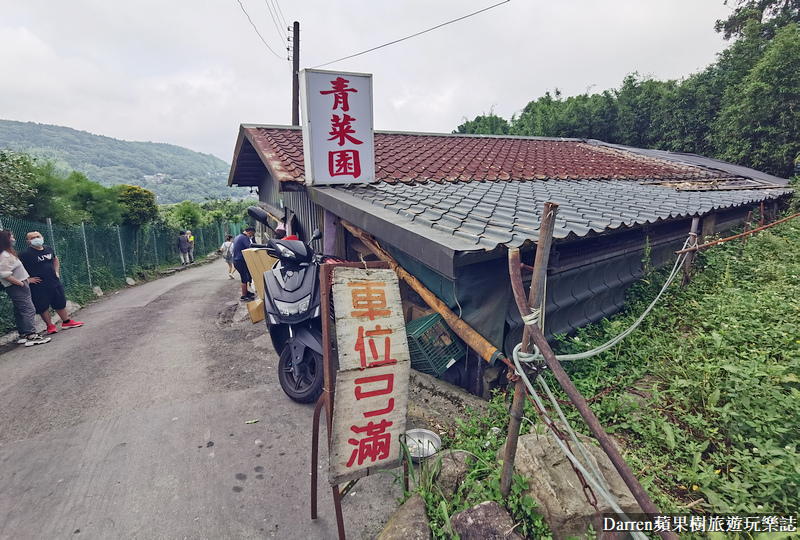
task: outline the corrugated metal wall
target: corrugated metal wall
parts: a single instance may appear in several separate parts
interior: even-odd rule
[[[259,186],[259,200],[279,208],[288,208],[296,214],[300,231],[294,231],[304,242],[309,239],[314,229],[322,229],[324,209],[315,204],[307,195],[306,191],[288,191],[280,192],[276,182],[267,174]]]

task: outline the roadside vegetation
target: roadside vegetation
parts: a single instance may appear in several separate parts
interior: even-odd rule
[[[693,281],[682,290],[677,279],[641,326],[617,347],[591,359],[563,364],[603,426],[617,439],[625,460],[663,513],[799,513],[800,505],[800,299],[800,217],[748,238],[745,246],[735,240],[706,250],[695,259]],[[417,489],[426,501],[435,538],[449,538],[449,516],[487,499],[503,503],[499,490],[500,466],[495,459],[508,431],[510,392],[496,395],[484,416],[475,414],[442,439],[444,448],[466,450],[474,456],[468,478],[451,500],[445,500],[424,474]],[[624,313],[585,328],[571,336],[560,336],[554,348],[558,355],[586,351],[608,341],[631,325],[661,289],[666,272],[652,272],[630,289]],[[511,495],[505,506],[519,527],[515,531],[529,538],[547,537],[549,531],[536,511],[536,502],[522,494],[528,481],[516,474]],[[572,425],[579,431],[592,435],[563,393],[559,396]],[[521,433],[545,430],[528,402]],[[790,213],[800,211],[800,196],[796,195]],[[545,372],[552,389],[558,384]]]

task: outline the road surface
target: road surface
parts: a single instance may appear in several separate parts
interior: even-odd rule
[[[239,282],[227,278],[227,266],[220,260],[106,296],[80,311],[76,318],[85,322],[84,327],[59,331],[48,344],[29,347],[11,345],[0,348],[0,539],[131,538],[196,539],[243,538],[336,539],[336,524],[326,471],[327,457],[321,444],[319,519],[310,520],[310,447],[313,406],[296,404],[287,398],[277,382],[277,358],[262,323],[252,325],[239,301]],[[395,508],[402,491],[390,474],[362,479],[342,502],[348,539],[376,538]]]

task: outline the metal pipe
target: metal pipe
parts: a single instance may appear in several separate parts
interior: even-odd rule
[[[93,288],[91,272],[90,261],[88,251],[88,246],[86,238],[85,227],[84,222],[81,222],[81,226],[84,245],[85,251],[85,256],[87,265],[87,269],[88,277],[90,288],[94,289]]]
[[[52,243],[51,245],[53,249],[55,255],[57,256],[54,233],[51,218],[47,217],[49,218],[46,218],[46,222]],[[1,224],[0,226],[0,230],[2,228]]]
[[[157,242],[157,240],[155,228],[154,226],[152,230],[153,232],[154,244],[155,264],[156,268],[158,265]],[[166,254],[165,252],[165,256],[166,258]]]
[[[118,240],[119,242],[121,259],[123,270],[123,275],[126,276],[127,274],[124,256],[123,246],[121,238],[120,227],[116,226],[117,231],[118,235]]]
[[[317,519],[317,498],[318,476],[318,459],[320,416],[321,410],[324,405],[326,400],[326,396],[320,396],[314,411],[312,427],[312,445],[311,468],[311,519]]]

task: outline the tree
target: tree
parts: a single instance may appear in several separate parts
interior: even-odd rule
[[[200,207],[197,203],[186,200],[171,207],[171,222],[183,229],[188,229],[195,228],[203,222],[203,214]]]
[[[800,34],[796,25],[790,24],[778,30],[775,37],[753,69],[740,84],[730,88],[726,94],[724,107],[717,122],[717,142],[721,158],[784,177],[790,176],[793,172],[793,160],[800,150]]]
[[[0,149],[0,215],[12,217],[22,217],[28,212],[28,201],[36,195],[37,191],[32,185],[36,179],[33,173],[33,163],[28,155]]]
[[[452,133],[467,134],[487,134],[504,135],[509,133],[510,127],[508,121],[494,114],[493,109],[490,109],[489,115],[484,114],[476,117],[471,121],[464,118],[462,124]]]
[[[800,0],[732,0],[730,3],[736,4],[733,12],[727,19],[716,21],[715,30],[723,34],[724,39],[739,38],[744,37],[744,31],[747,25],[754,22],[758,24],[760,34],[767,39],[772,39],[776,34],[778,29],[792,23],[800,23]],[[724,4],[728,5],[730,0],[725,0]]]
[[[158,207],[155,201],[155,196],[153,192],[138,186],[126,185],[120,186],[119,202],[124,206],[123,218],[123,222],[138,228],[155,220],[158,216]]]
[[[34,177],[33,186],[37,191],[37,195],[28,206],[26,218],[35,221],[42,221],[49,217],[60,224],[76,224],[85,222],[101,225],[114,225],[122,223],[123,208],[118,201],[118,190],[114,188],[106,188],[88,179],[84,174],[73,171],[66,178],[59,172],[54,163],[48,161],[36,165],[33,170]]]

